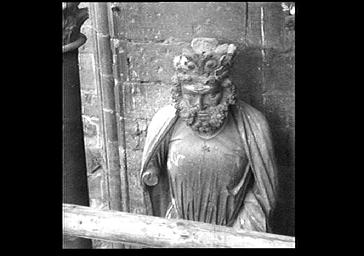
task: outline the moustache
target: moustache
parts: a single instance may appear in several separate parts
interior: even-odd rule
[[[213,75],[207,76],[209,77],[202,76],[198,76],[186,74],[178,74],[177,77],[178,82],[179,82],[183,84],[197,84],[212,85],[218,82],[220,79],[217,77]]]
[[[210,120],[211,116],[211,114],[205,111],[198,111],[196,114],[198,120],[203,121],[203,122],[206,121]]]

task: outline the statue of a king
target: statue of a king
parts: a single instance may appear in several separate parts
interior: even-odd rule
[[[243,229],[271,233],[269,219],[276,200],[277,182],[277,171],[269,127],[263,114],[245,102],[236,99],[236,89],[229,78],[229,73],[236,50],[233,44],[218,44],[217,40],[212,38],[195,38],[191,43],[191,49],[184,49],[182,55],[173,58],[176,72],[172,79],[173,83],[172,92],[173,105],[164,107],[156,113],[149,125],[143,153],[140,178],[144,191],[144,196],[149,215],[197,221]]]

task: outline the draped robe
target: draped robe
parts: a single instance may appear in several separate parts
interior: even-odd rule
[[[225,197],[225,204],[216,204],[216,200],[204,200],[204,194],[200,197],[205,202],[197,206],[203,209],[190,214],[188,205],[192,197],[183,199],[177,198],[176,189],[178,185],[178,175],[170,172],[167,159],[174,159],[169,153],[171,140],[174,133],[174,128],[180,121],[174,106],[166,106],[157,112],[149,125],[142,160],[141,176],[153,165],[153,169],[158,178],[158,184],[154,186],[148,186],[142,183],[147,211],[149,215],[172,218],[181,218],[251,230],[265,232],[270,232],[269,218],[276,201],[277,179],[277,171],[269,127],[265,118],[260,112],[243,101],[239,101],[236,105],[230,106],[229,118],[236,128],[236,135],[241,137],[236,138],[236,142],[241,144],[241,157],[243,162],[245,158],[247,163],[241,165],[239,180],[234,181],[234,186],[224,188],[220,186],[211,186],[211,180],[205,180],[206,186],[212,189],[219,187],[220,191],[215,191],[215,198],[220,198],[225,191],[227,196],[232,196],[231,200]],[[183,202],[186,208],[177,210]],[[194,185],[188,184],[188,189],[193,189]],[[198,191],[209,193],[208,189]],[[210,201],[215,205],[209,208]],[[188,174],[184,173],[188,183]],[[225,209],[229,203],[231,209]],[[202,219],[200,213],[205,213]],[[202,179],[199,186],[204,183]],[[215,175],[215,183],[218,182]],[[215,215],[211,212],[215,210]]]

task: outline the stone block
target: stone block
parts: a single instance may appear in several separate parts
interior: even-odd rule
[[[220,41],[240,43],[244,42],[245,22],[246,6],[246,2],[213,2],[205,3],[201,2],[191,3],[191,7],[192,20],[186,20],[186,22],[190,22],[193,28],[193,37],[212,37],[216,38]]]
[[[102,195],[103,195],[101,184],[102,183],[101,180],[103,179],[101,170],[91,174],[90,174],[88,178],[89,194],[90,199],[92,199],[91,202],[92,202],[91,206],[95,208],[101,209],[104,208]]]
[[[295,176],[295,171],[293,166],[289,166],[279,165],[278,168],[278,178],[279,182],[278,193],[278,198],[276,206],[273,211],[271,221],[273,233],[290,236],[295,236],[295,182],[294,184]]]
[[[174,43],[127,43],[127,56],[129,64],[129,81],[159,82],[170,83],[171,77],[174,73],[173,62],[173,58],[177,55],[181,54],[183,48],[189,46],[189,43],[183,43],[178,42]]]
[[[291,128],[293,127],[294,123],[295,110],[295,106],[294,93],[283,93],[280,91],[271,91],[271,92],[263,94],[263,102],[266,116],[270,121],[271,124],[278,127]]]
[[[231,77],[232,81],[238,89],[239,98],[249,103],[254,107],[259,108],[261,104],[262,84],[263,83],[261,70],[262,62],[262,56],[259,48],[253,47],[239,47],[236,55],[234,59],[234,63],[233,67],[231,71]]]
[[[102,150],[103,149],[94,147],[94,148],[86,146],[85,145],[86,162],[88,174],[94,175],[95,172],[100,172],[102,171],[102,167],[103,159],[101,153]]]
[[[263,6],[263,15],[264,27],[263,31],[264,35],[264,47],[267,48],[282,49],[284,44],[283,38],[285,19],[282,6],[281,7],[281,2],[266,2]]]
[[[162,107],[167,104],[171,104],[171,93],[170,95],[171,86],[170,84],[160,83],[147,83],[127,82],[124,84],[125,88],[125,114],[127,119],[130,118],[143,120],[144,119],[148,120],[148,123],[157,111]]]
[[[121,38],[138,41],[163,41],[171,37],[177,38],[179,40],[190,41],[195,37],[216,37],[217,39],[224,40],[242,41],[245,24],[245,3],[233,2],[220,3],[216,2],[190,2],[186,3],[172,2],[164,3],[117,3],[118,10],[115,14],[116,21],[121,29],[118,35]]]
[[[284,28],[284,14],[280,2],[247,2],[247,16],[246,39],[246,43],[251,46],[254,46],[266,49],[271,48],[276,48],[281,49],[283,45],[283,38],[282,36]]]
[[[266,51],[266,60],[263,71],[264,73],[264,81],[265,81],[263,90],[266,92],[274,90],[291,93],[294,92],[295,80],[295,62],[294,57],[289,54],[283,53],[274,49],[269,49],[271,50]]]
[[[96,90],[96,79],[95,72],[96,68],[94,59],[94,55],[89,53],[84,53],[86,54],[79,54],[79,67],[80,81],[81,89],[84,90]]]
[[[82,112],[82,114],[85,115],[92,117],[100,117],[100,108],[101,110],[100,101],[100,96],[98,95],[96,90],[86,91],[81,89]]]
[[[95,117],[91,117],[84,115],[83,116],[83,125],[84,137],[85,145],[86,149],[100,149],[102,146],[102,142],[101,137],[102,135],[100,131],[100,123],[99,119]]]

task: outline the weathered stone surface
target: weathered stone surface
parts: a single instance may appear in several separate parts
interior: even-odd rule
[[[282,34],[284,27],[284,19],[282,7],[280,2],[249,2],[247,10],[248,16],[248,20],[246,30],[246,44],[253,46],[259,46],[265,48],[282,48],[283,38]]]
[[[284,26],[285,20],[283,15],[283,10],[281,6],[281,2],[270,2],[264,3],[263,12],[263,16],[264,30],[263,28],[264,36],[264,47],[269,48],[282,49],[283,45],[283,36]]]
[[[92,137],[96,135],[97,133],[97,126],[93,121],[92,123],[89,119],[85,119],[84,117],[83,121],[84,125],[84,136],[88,137]]]
[[[79,51],[83,53],[94,53],[95,46],[95,42],[93,37],[94,29],[92,26],[91,21],[89,18],[81,28],[81,33],[87,36],[87,38],[86,43],[79,48]]]
[[[247,101],[249,103],[253,104],[254,107],[258,107],[257,103],[261,96],[262,79],[261,72],[262,58],[261,53],[259,48],[251,47],[245,47],[241,46],[237,49],[237,53],[234,58],[234,62],[233,67],[231,73],[231,77],[232,81],[236,86],[238,90],[240,98]]]
[[[279,189],[279,193],[280,197],[278,198],[277,205],[272,215],[272,226],[273,230],[278,233],[284,235],[289,235],[291,236],[295,234],[295,181],[295,173],[294,166],[290,165],[280,165],[279,168],[279,178],[278,176],[280,186]]]
[[[81,91],[82,101],[83,106],[82,107],[82,111],[83,115],[87,115],[91,117],[100,117],[100,100],[97,91],[91,90],[93,91]]]
[[[195,37],[213,37],[224,40],[242,41],[245,28],[245,3],[240,3],[228,2],[224,3],[212,2],[190,2],[186,3],[178,2],[168,2],[164,3],[117,3],[120,11],[114,12],[121,29],[118,34],[119,37],[131,40],[140,41],[163,41],[168,38],[173,37],[179,40],[190,41]]]
[[[142,200],[143,197],[140,185],[139,175],[143,148],[148,126],[151,119],[161,106],[171,103],[170,90],[170,85],[161,83],[148,83],[128,82],[124,84],[125,88],[125,129],[126,137],[127,157],[130,191],[131,205],[131,209],[136,212],[145,213],[145,207]]]
[[[101,150],[103,145],[102,140],[102,135],[100,131],[100,124],[101,126],[99,119],[95,117],[83,116],[83,123],[84,137],[85,145],[86,149],[99,150]]]
[[[214,38],[208,38],[201,37],[197,38],[194,38],[191,42],[191,46],[195,53],[201,54],[204,52],[210,52],[215,50],[218,44],[218,41]]]
[[[265,81],[263,89],[265,92],[274,90],[277,91],[287,92],[291,93],[294,92],[295,72],[295,66],[294,57],[289,53],[283,53],[273,49],[266,52],[266,62],[264,66],[264,77]]]
[[[88,179],[89,185],[89,195],[91,199],[90,202],[90,206],[93,207],[101,209],[105,207],[102,196],[103,194],[101,184],[102,175],[102,171],[100,168],[99,170],[92,174],[90,174]]]
[[[295,114],[294,94],[289,92],[287,93],[283,93],[279,91],[271,91],[273,92],[263,94],[263,101],[265,112],[270,121],[272,126],[282,127],[287,128],[293,128],[294,122],[292,118]]]
[[[181,53],[183,47],[188,47],[190,43],[177,42],[173,43],[127,43],[127,53],[129,64],[129,81],[160,82],[166,83],[170,83],[171,77],[174,72],[173,65],[173,58]]]
[[[81,89],[84,90],[96,90],[96,85],[95,72],[96,66],[94,60],[94,55],[91,53],[85,53],[81,52],[79,55],[79,65],[80,77]]]

